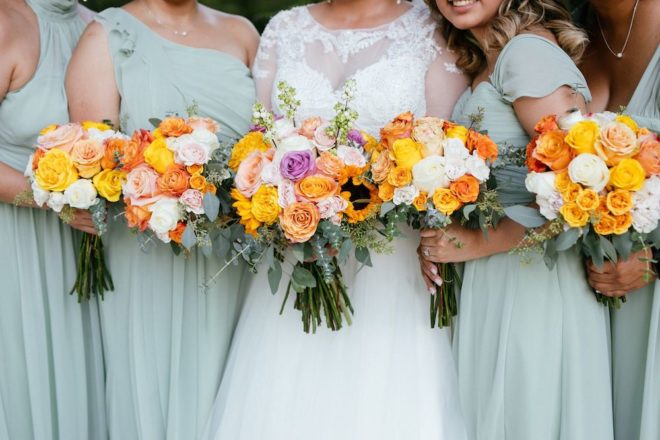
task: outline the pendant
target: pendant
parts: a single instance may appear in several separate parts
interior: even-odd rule
[[[623,57],[623,53],[619,52],[621,53],[617,53],[616,56],[619,60],[620,59]]]

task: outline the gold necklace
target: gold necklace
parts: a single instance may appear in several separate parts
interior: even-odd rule
[[[160,26],[168,30],[174,34],[176,36],[178,36],[185,37],[189,35],[189,31],[188,30],[184,30],[182,31],[173,29],[162,22],[151,10],[146,2],[142,2],[151,18]]]
[[[634,7],[626,38],[624,42],[623,46],[620,52],[613,51],[608,42],[605,36],[599,17],[598,13],[596,13],[597,22],[599,27],[602,38],[607,48],[617,59],[621,59],[623,56],[629,40],[639,2],[639,0],[637,0]]]

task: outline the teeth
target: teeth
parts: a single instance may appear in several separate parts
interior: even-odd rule
[[[452,5],[456,7],[460,7],[467,6],[476,2],[476,0],[449,0]]]

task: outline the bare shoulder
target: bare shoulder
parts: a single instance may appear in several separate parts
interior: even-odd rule
[[[87,26],[84,31],[79,40],[78,47],[94,47],[98,48],[103,47],[107,45],[107,35],[105,30],[102,24],[96,21],[91,21]]]
[[[3,5],[0,9],[0,47],[2,47],[4,51],[11,50],[16,44],[20,42],[23,33],[29,23],[26,16],[22,12],[11,5]],[[1,6],[4,2],[0,2]]]
[[[253,24],[246,18],[242,16],[231,14],[216,10],[206,7],[202,7],[212,25],[220,31],[224,33],[226,32],[246,45],[250,46],[258,44],[259,34]]]

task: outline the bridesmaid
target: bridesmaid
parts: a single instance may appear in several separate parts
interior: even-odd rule
[[[228,349],[240,307],[239,288],[243,272],[243,266],[230,267],[205,294],[199,286],[211,278],[223,263],[194,251],[188,258],[173,255],[169,245],[152,243],[144,250],[123,220],[115,219],[108,232],[112,240],[106,250],[116,289],[101,304],[101,320],[107,375],[107,408],[110,437],[118,439],[192,439],[197,437],[208,415],[220,382]],[[193,0],[135,0],[120,8],[110,8],[101,13],[85,32],[73,56],[66,83],[72,120],[109,119],[129,133],[140,128],[152,128],[147,119],[175,113],[185,116],[187,108],[196,104],[199,116],[212,117],[220,123],[223,140],[237,138],[248,130],[255,93],[249,69],[258,45],[258,33],[247,20],[210,9]]]
[[[660,272],[645,260],[653,256],[650,251],[639,253],[615,265],[607,263],[601,271],[589,263],[589,282],[595,289],[612,296],[626,295],[627,301],[620,309],[611,311],[613,395],[615,439],[656,440],[660,438],[660,285],[657,276]],[[654,2],[647,0],[622,0],[618,2],[591,0],[584,11],[583,21],[590,35],[591,42],[581,66],[593,94],[590,111],[617,111],[622,107],[642,125],[660,133],[660,10]],[[660,257],[655,249],[655,261]],[[650,270],[652,276],[644,276]]]
[[[3,52],[0,67],[0,217],[0,352],[0,439],[104,439],[105,435],[102,356],[97,304],[95,298],[80,305],[68,292],[76,278],[71,228],[61,223],[57,214],[31,206],[15,206],[14,198],[30,188],[23,174],[41,129],[50,123],[68,123],[67,104],[64,88],[65,70],[74,47],[85,26],[83,16],[90,19],[91,13],[72,0],[4,0],[0,9],[0,46]],[[95,232],[89,212],[78,212],[70,226],[88,232]]]
[[[470,439],[542,440],[547,439],[613,439],[606,309],[595,301],[576,252],[563,252],[553,270],[548,270],[540,257],[527,264],[522,263],[520,257],[508,253],[524,237],[523,227],[505,219],[485,240],[480,230],[469,230],[455,224],[446,233],[424,230],[420,252],[433,262],[466,262],[454,343],[463,408]],[[502,147],[504,157],[527,145],[537,120],[549,113],[562,114],[576,106],[583,110],[590,97],[585,80],[575,64],[586,44],[586,36],[570,23],[568,13],[553,0],[499,0],[463,1],[437,0],[431,7],[441,14],[440,22],[445,37],[458,56],[458,66],[473,78],[472,86],[456,104],[453,119],[466,125],[480,107],[486,109],[481,127]],[[528,203],[532,201],[524,189],[525,169],[509,165],[494,172],[500,187]],[[453,237],[465,246],[456,248]],[[431,280],[438,276],[428,271]]]

